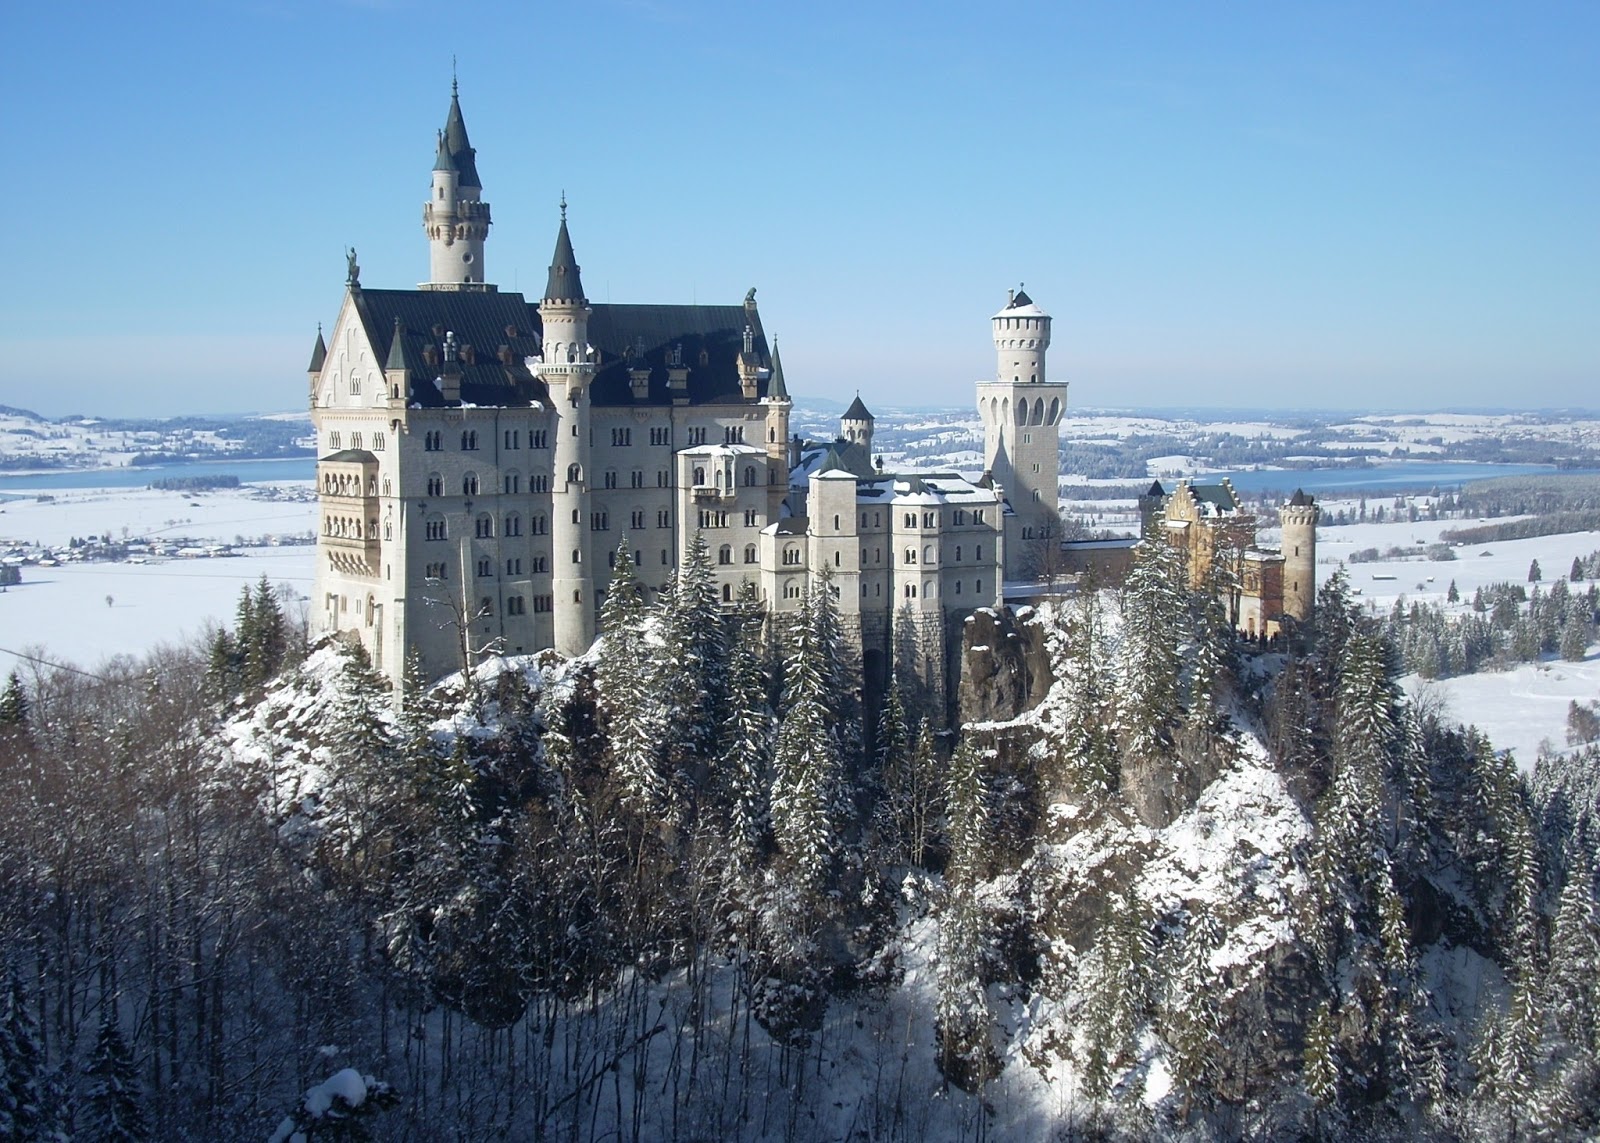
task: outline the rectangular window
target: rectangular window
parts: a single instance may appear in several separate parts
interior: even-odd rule
[[[615,428],[611,429],[612,445],[615,447],[624,447],[631,446],[631,428],[627,427]]]
[[[608,513],[603,511],[591,513],[591,531],[605,531],[609,530],[609,526]]]
[[[604,473],[604,489],[613,490],[617,487],[617,473],[614,471],[608,471]]]
[[[667,528],[671,526],[671,514],[669,509],[658,510],[656,527],[661,528]]]
[[[633,470],[630,475],[631,488],[636,489],[642,489],[644,486],[644,475],[642,470]]]
[[[530,432],[530,447],[537,449],[544,449],[548,448],[548,435],[546,430],[535,430]]]
[[[548,572],[548,556],[539,555],[531,558],[531,570],[533,574],[544,574]]]
[[[635,531],[642,530],[645,526],[645,514],[643,510],[633,510],[630,516],[630,528]]]

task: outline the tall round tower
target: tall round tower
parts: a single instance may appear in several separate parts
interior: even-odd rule
[[[586,652],[594,638],[594,578],[588,566],[593,556],[588,546],[590,385],[596,370],[587,336],[588,303],[585,298],[567,226],[565,202],[544,298],[539,307],[544,348],[538,372],[548,387],[552,404],[552,602],[555,650],[571,657]]]
[[[995,379],[977,385],[978,408],[984,428],[984,465],[994,482],[1002,487],[1012,511],[1006,518],[1006,578],[1032,578],[1054,563],[1053,548],[1059,541],[1059,424],[1066,408],[1068,384],[1046,381],[1045,359],[1051,336],[1051,318],[1021,289],[1009,292],[1007,305],[990,321],[997,358]]]
[[[1320,511],[1312,497],[1297,488],[1289,503],[1280,509],[1283,564],[1283,606],[1285,616],[1298,625],[1308,625],[1312,621],[1316,591],[1315,573],[1316,557],[1316,525]]]
[[[421,288],[439,290],[489,290],[485,283],[484,246],[491,220],[489,204],[481,200],[482,189],[475,163],[475,151],[470,144],[460,108],[456,84],[453,79],[451,105],[444,130],[440,133],[429,198],[425,205],[423,222],[430,249],[430,279]]]

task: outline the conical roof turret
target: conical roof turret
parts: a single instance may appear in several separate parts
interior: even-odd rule
[[[580,275],[566,221],[566,208],[563,200],[560,225],[544,297],[548,301],[585,301]]]
[[[844,415],[842,420],[862,420],[870,422],[874,420],[873,416],[866,407],[858,394]]]
[[[443,137],[450,158],[459,174],[459,186],[482,189],[475,163],[475,150],[471,147],[459,103],[457,83],[453,79],[451,102]]]
[[[392,339],[385,366],[385,370],[404,370],[406,366],[402,334],[403,330],[400,319],[396,317],[394,322]]]
[[[432,170],[439,171],[458,171],[447,145],[445,134],[442,130],[438,134],[438,141],[435,164]]]
[[[768,389],[768,397],[772,400],[782,400],[786,401],[790,399],[784,378],[776,336],[772,342],[771,365],[771,373]]]
[[[327,355],[327,350],[322,331],[321,325],[319,324],[315,343],[308,368],[308,372],[319,373],[322,369],[325,363]]]

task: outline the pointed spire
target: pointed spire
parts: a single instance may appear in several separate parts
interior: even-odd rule
[[[447,147],[445,134],[441,129],[438,133],[438,140],[436,160],[433,170],[438,171],[456,171],[456,165]]]
[[[460,175],[459,185],[463,187],[482,188],[475,164],[475,151],[471,146],[460,108],[457,85],[453,77],[451,102],[444,133],[444,142],[450,157]]]
[[[769,400],[790,400],[785,382],[776,337],[774,336],[772,344],[771,363],[771,373],[768,392]]]
[[[307,372],[319,373],[323,368],[327,355],[327,349],[323,336],[322,325],[318,323],[317,335]]]
[[[544,298],[551,301],[560,300],[581,302],[586,301],[580,279],[580,268],[576,261],[566,221],[566,204],[563,192],[561,203],[561,220]]]
[[[398,315],[394,321],[394,329],[391,344],[385,366],[385,370],[404,370],[406,366],[402,335],[402,325]]]

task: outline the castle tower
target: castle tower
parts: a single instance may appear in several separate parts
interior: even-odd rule
[[[592,557],[587,541],[590,465],[590,385],[596,370],[586,333],[589,313],[566,221],[566,206],[563,198],[559,231],[544,298],[539,307],[543,330],[543,350],[538,372],[549,388],[552,407],[551,427],[553,451],[551,539],[554,639],[556,651],[571,657],[587,650],[594,638],[594,580],[588,564]]]
[[[1297,488],[1289,503],[1279,511],[1282,530],[1283,582],[1283,610],[1286,618],[1301,626],[1309,624],[1313,618],[1315,595],[1316,525],[1320,511],[1312,497]]]
[[[860,444],[870,459],[874,426],[874,418],[862,401],[858,393],[853,402],[841,419],[840,426],[840,437],[849,443]]]
[[[1067,383],[1046,381],[1045,356],[1051,337],[1051,318],[1021,289],[1010,293],[1007,305],[992,318],[992,333],[998,359],[995,380],[978,384],[978,406],[984,429],[985,470],[1005,490],[1014,513],[1007,537],[1007,575],[1012,578],[1037,574],[1039,544],[1056,536],[1059,530],[1059,423],[1067,405]]]
[[[429,200],[424,206],[424,226],[430,249],[430,280],[420,287],[433,290],[493,290],[485,284],[484,244],[491,221],[489,204],[481,200],[482,188],[475,164],[475,150],[471,147],[459,105],[457,86],[453,79],[451,104],[445,128],[439,135]]]

